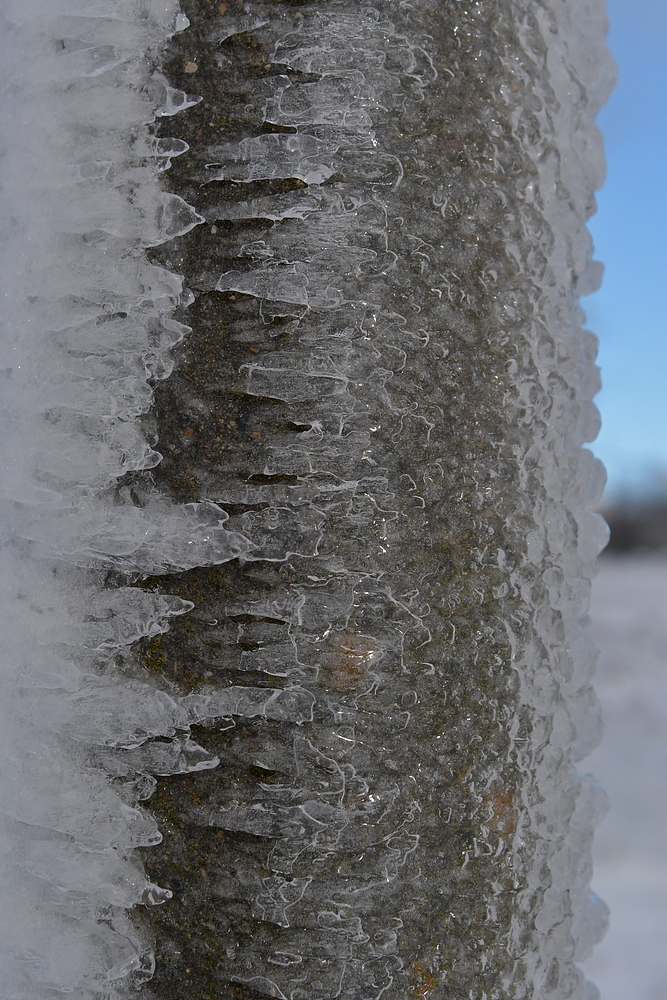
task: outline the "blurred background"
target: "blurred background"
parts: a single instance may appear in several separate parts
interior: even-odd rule
[[[605,743],[582,766],[600,779],[611,800],[611,811],[599,827],[595,841],[593,887],[611,907],[610,929],[584,967],[605,1000],[667,1000],[667,0],[607,0],[610,23],[609,45],[619,68],[619,85],[598,119],[606,144],[608,171],[606,184],[598,196],[599,212],[590,223],[598,258],[606,264],[602,290],[583,301],[589,325],[599,335],[603,388],[597,400],[604,424],[593,449],[608,468],[608,486],[599,507],[611,526],[611,543],[601,558],[591,602],[591,632],[601,652],[596,682],[606,725]]]

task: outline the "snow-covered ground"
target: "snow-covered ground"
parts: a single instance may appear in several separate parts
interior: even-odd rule
[[[612,801],[611,811],[597,830],[594,851],[595,870],[593,888],[611,907],[610,927],[605,939],[585,965],[586,975],[598,985],[603,1000],[667,1000],[667,558],[633,555],[604,557],[594,586],[591,610],[591,630],[601,651],[596,687],[603,706],[606,730],[603,746],[582,764],[602,781]]]

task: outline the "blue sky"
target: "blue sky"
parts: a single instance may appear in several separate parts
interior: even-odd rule
[[[620,71],[618,87],[598,119],[605,138],[608,166],[607,182],[598,196],[599,212],[590,222],[598,259],[605,263],[605,277],[601,291],[583,301],[589,325],[599,336],[603,389],[597,400],[603,419],[602,431],[593,449],[608,467],[608,495],[648,488],[660,481],[667,490],[667,0],[607,0],[611,25],[609,44]]]

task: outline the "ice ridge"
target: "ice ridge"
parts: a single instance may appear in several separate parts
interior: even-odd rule
[[[3,443],[2,512],[2,671],[0,825],[3,905],[0,920],[0,993],[9,1000],[37,1000],[65,992],[81,998],[116,997],[122,983],[149,980],[154,966],[151,941],[129,916],[134,905],[158,906],[172,895],[146,878],[136,849],[162,839],[155,821],[140,805],[156,774],[179,774],[217,765],[217,760],[188,737],[191,721],[203,715],[150,684],[128,685],[122,659],[138,640],[158,634],[193,604],[129,585],[109,588],[104,574],[111,569],[126,577],[233,559],[251,547],[244,535],[225,529],[226,513],[210,502],[177,506],[156,492],[138,505],[120,483],[129,473],[152,468],[161,458],[149,428],[141,423],[151,404],[154,385],[173,370],[171,351],[190,331],[171,314],[192,299],[177,271],[149,263],[145,251],[186,232],[204,221],[181,197],[161,190],[157,178],[188,145],[154,136],[155,118],[175,114],[199,101],[170,86],[154,66],[161,45],[189,22],[174,3],[124,0],[8,1],[0,14],[2,58],[1,255],[3,302],[1,354]],[[121,761],[111,749],[128,748]]]

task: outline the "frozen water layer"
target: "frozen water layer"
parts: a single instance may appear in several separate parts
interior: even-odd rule
[[[66,991],[82,999],[118,996],[119,984],[148,980],[154,969],[151,942],[129,915],[135,907],[161,905],[172,895],[145,877],[135,849],[157,844],[162,837],[153,818],[139,806],[154,774],[183,773],[217,765],[217,760],[182,732],[145,750],[142,757],[117,759],[111,746],[99,751],[99,727],[113,727],[120,705],[103,699],[100,677],[110,683],[122,659],[127,669],[135,641],[164,632],[168,620],[191,609],[192,603],[128,586],[103,590],[103,566],[137,574],[239,555],[250,543],[222,527],[227,514],[208,504],[179,509],[165,498],[139,504],[114,492],[118,479],[128,471],[149,468],[161,458],[138,421],[152,403],[151,379],[166,378],[172,366],[170,351],[190,329],[170,316],[175,307],[190,300],[178,273],[147,261],[144,250],[188,231],[203,220],[180,196],[161,191],[155,177],[188,145],[151,135],[150,122],[196,103],[151,71],[158,46],[188,23],[174,3],[91,0],[4,4],[0,27],[2,66],[0,193],[2,295],[2,524],[0,723],[1,737],[0,825],[3,908],[0,920],[0,993],[15,1000],[39,1000]],[[87,743],[80,730],[83,703],[90,723]]]

